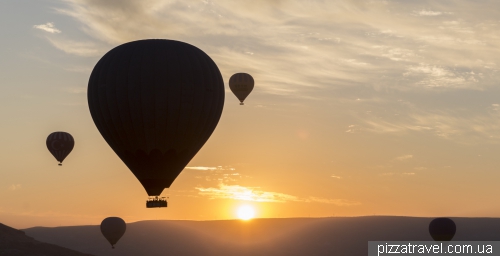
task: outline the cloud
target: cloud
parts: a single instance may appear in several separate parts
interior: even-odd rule
[[[189,167],[185,167],[185,169],[192,170],[205,170],[203,171],[210,170],[216,170],[219,168],[217,167],[205,167],[201,166],[191,167],[187,166]]]
[[[424,63],[419,63],[419,65],[413,65],[408,67],[403,75],[406,78],[415,85],[424,87],[425,88],[434,88],[438,87],[445,88],[476,88],[475,84],[479,82],[479,77],[472,71],[453,71],[449,69],[442,67],[429,65]]]
[[[388,117],[378,117],[367,115],[360,117],[358,121],[363,124],[357,131],[380,133],[390,133],[402,135],[407,134],[411,132],[426,133],[461,144],[493,143],[496,144],[500,143],[500,113],[495,110],[493,106],[486,109],[492,111],[481,111],[479,112],[462,108],[458,108],[454,110],[441,111],[437,110],[428,110],[411,105],[409,109],[399,109],[406,114],[400,118]]]
[[[9,186],[9,190],[14,190],[12,191],[17,190],[21,189],[21,184],[11,184],[13,185]]]
[[[422,11],[414,12],[419,16],[438,16],[443,14],[443,12],[436,11],[424,10],[420,10]]]
[[[413,176],[417,174],[412,172],[402,173],[395,173],[391,172],[389,173],[380,173],[379,176],[384,176],[391,177],[396,176],[400,177],[405,176]]]
[[[218,188],[210,187],[209,188],[197,187],[194,189],[198,190],[200,195],[209,197],[211,199],[229,199],[260,202],[274,202],[278,203],[291,202],[314,202],[332,204],[340,206],[357,205],[361,203],[342,199],[328,199],[316,197],[303,198],[283,193],[264,191],[257,187],[247,187],[236,185],[227,185],[219,182]]]
[[[405,161],[413,158],[413,155],[408,155],[410,154],[401,156],[395,158],[394,160],[399,161]]]
[[[361,203],[356,201],[352,201],[343,199],[330,199],[314,197],[309,197],[309,200],[305,200],[308,201],[322,203],[329,204],[333,204],[339,206],[349,206],[360,205]]]
[[[102,55],[103,51],[98,45],[94,43],[89,41],[85,42],[59,38],[53,38],[47,37],[46,39],[56,48],[66,53],[79,56],[86,57],[98,56]]]
[[[258,1],[254,3],[225,0],[213,1],[181,0],[111,1],[81,0],[65,0],[66,7],[56,9],[59,13],[70,16],[80,22],[85,33],[95,39],[98,44],[115,45],[134,40],[146,38],[168,38],[185,41],[198,46],[214,58],[225,76],[243,70],[255,75],[263,92],[294,97],[317,99],[323,97],[296,92],[301,91],[308,92],[307,88],[342,88],[356,86],[388,87],[399,90],[406,89],[419,90],[426,87],[440,87],[448,89],[471,89],[468,75],[452,72],[451,67],[464,64],[474,69],[478,65],[471,62],[470,55],[476,56],[486,62],[495,62],[500,50],[494,32],[498,30],[495,24],[471,18],[460,22],[460,29],[473,29],[473,34],[458,32],[457,24],[437,23],[431,19],[420,20],[412,15],[398,15],[407,12],[408,5],[402,2],[372,1],[364,4],[354,1],[287,1]],[[466,4],[451,6],[452,10],[446,12],[432,10],[440,4],[427,3],[428,8],[414,13],[420,16],[440,16],[463,10],[477,12],[489,7],[479,9],[467,8]],[[414,86],[395,86],[391,79],[398,80],[408,79]],[[490,46],[480,46],[478,42],[488,42]],[[442,47],[444,42],[457,47]],[[408,62],[402,66],[397,62]]]
[[[355,132],[362,130],[360,129],[362,128],[357,125],[349,125],[348,128],[349,129],[344,132],[349,133],[357,133]],[[359,98],[358,100],[360,100]]]
[[[229,182],[233,182],[244,177],[249,177],[247,176],[242,176],[240,173],[236,172],[236,169],[230,166],[216,166],[212,167],[206,166],[195,166],[189,167],[189,166],[184,169],[199,171],[203,172],[197,172],[195,178],[198,179],[203,179],[206,181],[213,181],[226,183]]]
[[[331,175],[330,177],[337,179],[341,179],[342,177],[341,176]]]
[[[108,49],[129,41],[148,38],[164,38],[184,41],[194,45],[206,52],[216,62],[224,78],[243,70],[253,75],[259,86],[259,93],[311,100],[335,102],[336,98],[332,94],[350,97],[367,97],[356,93],[362,90],[368,93],[387,93],[382,98],[398,93],[420,92],[437,93],[474,90],[478,91],[491,89],[498,84],[498,67],[494,64],[500,55],[500,43],[497,39],[500,25],[495,22],[497,5],[492,2],[484,3],[480,7],[470,2],[460,1],[443,9],[443,5],[432,1],[417,7],[405,1],[371,1],[362,4],[358,1],[289,0],[271,1],[260,0],[255,2],[223,0],[214,1],[184,0],[107,1],[85,0],[63,0],[64,5],[55,10],[76,20],[84,34],[81,38],[66,38],[64,42],[53,42],[54,46],[67,53],[82,56],[100,56]],[[380,129],[400,129],[388,123],[374,122],[381,125]],[[94,45],[76,47],[73,42],[86,42]],[[345,129],[347,133],[354,133],[365,129],[361,126],[357,129]],[[407,129],[422,130],[422,126],[416,125]],[[91,49],[99,49],[98,53],[87,51]]]
[[[47,22],[49,23],[39,25],[35,25],[33,26],[34,28],[42,30],[47,32],[53,34],[61,33],[61,31],[55,27],[53,22]]]
[[[300,201],[298,197],[286,194],[273,192],[268,192],[259,190],[255,187],[245,187],[237,185],[226,185],[221,183],[218,188],[208,188],[196,187],[200,194],[205,196],[209,196],[211,199],[222,198],[251,201],[262,202],[277,202],[296,201]]]

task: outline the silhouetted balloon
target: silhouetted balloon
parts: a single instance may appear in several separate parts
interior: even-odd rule
[[[61,166],[64,159],[67,157],[74,147],[74,139],[68,132],[58,132],[54,132],[50,134],[47,138],[46,143],[48,149],[51,153],[56,159],[60,163],[57,165]]]
[[[254,81],[251,75],[244,73],[237,73],[233,75],[232,75],[229,81],[229,86],[231,90],[240,101],[240,105],[244,105],[243,101],[244,101],[249,94],[250,94],[254,87]]]
[[[452,220],[448,218],[437,218],[433,220],[432,220],[429,225],[429,232],[432,237],[435,241],[451,241],[455,234],[456,230],[456,226],[453,220]]]
[[[118,217],[109,217],[104,219],[101,223],[100,228],[103,235],[108,241],[112,246],[114,250],[114,246],[118,241],[124,234],[126,230],[126,224],[124,220]]]
[[[128,167],[142,184],[149,196],[159,196],[165,188],[167,189],[209,138],[217,125],[223,109],[224,101],[224,83],[219,69],[210,57],[199,49],[186,43],[172,40],[142,40],[127,43],[112,49],[101,58],[92,71],[88,87],[88,102],[91,115],[99,131],[110,146]]]

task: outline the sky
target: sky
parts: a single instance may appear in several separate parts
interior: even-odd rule
[[[236,218],[238,208],[245,205],[253,207],[257,218],[316,217],[381,215],[426,216],[500,217],[499,193],[500,137],[500,2],[491,0],[330,1],[322,0],[143,0],[1,0],[0,8],[0,222],[16,228],[41,226],[97,225],[107,216],[120,216],[127,222],[151,219],[213,220]],[[123,43],[146,38],[163,38],[187,42],[206,52],[217,64],[224,79],[226,90],[224,109],[219,123],[211,137],[163,196],[169,197],[169,208],[145,209],[147,194],[141,185],[106,143],[95,126],[89,113],[86,94],[89,76],[95,64],[106,52]],[[67,131],[75,137],[75,148],[60,167],[46,148],[45,139],[53,131]],[[228,88],[230,75],[239,72],[252,74],[256,86],[243,107]]]

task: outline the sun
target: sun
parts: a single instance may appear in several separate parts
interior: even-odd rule
[[[253,218],[255,214],[254,208],[250,206],[246,205],[239,207],[237,213],[239,219],[244,220],[249,220]]]

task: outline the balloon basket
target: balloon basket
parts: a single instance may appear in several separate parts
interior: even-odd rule
[[[161,198],[157,197],[153,197],[155,198],[148,199],[146,202],[146,208],[162,208],[167,207],[167,202],[165,198],[163,197]]]
[[[62,163],[59,163],[58,166],[62,166]]]
[[[241,101],[240,105],[244,105],[243,101],[242,103]]]

